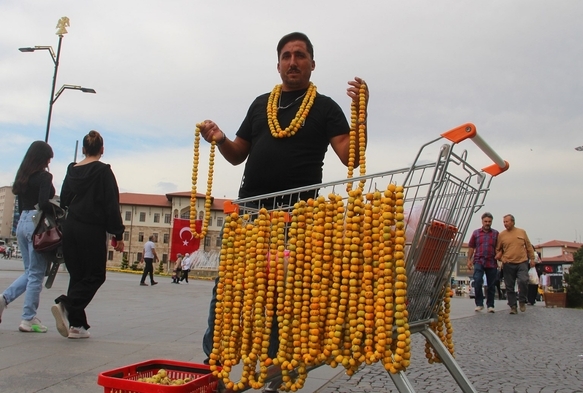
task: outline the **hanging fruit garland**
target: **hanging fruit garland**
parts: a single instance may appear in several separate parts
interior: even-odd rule
[[[281,94],[282,86],[281,84],[275,86],[269,96],[267,108],[267,117],[271,135],[276,138],[291,137],[302,127],[307,117],[316,97],[316,86],[310,82],[308,89],[305,95],[296,115],[287,128],[282,130],[278,120],[277,115],[279,108],[279,99]]]
[[[196,224],[197,212],[196,208],[198,172],[200,147],[200,129],[201,123],[196,125],[194,143],[193,165],[192,174],[192,185],[190,203],[190,230],[194,238],[204,238],[208,231],[212,201],[211,197],[214,168],[214,164],[216,141],[211,141],[211,144],[209,158],[209,164],[207,184],[207,189],[205,197],[205,211],[202,228],[200,233],[196,231]]]
[[[366,161],[365,157],[366,147],[366,121],[367,117],[366,106],[366,86],[363,82],[359,87],[358,102],[352,101],[351,106],[351,122],[349,146],[348,172],[347,177],[349,179],[353,177],[356,154],[356,142],[358,139],[359,145],[358,151],[359,157],[360,176],[364,176],[366,173]],[[352,190],[352,181],[347,184],[347,191]],[[359,186],[362,192],[365,181],[361,180]]]

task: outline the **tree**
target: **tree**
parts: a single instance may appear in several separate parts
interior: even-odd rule
[[[569,272],[564,274],[565,281],[567,284],[567,305],[570,307],[577,307],[575,308],[583,307],[583,246],[574,253],[574,264],[570,267]]]
[[[129,263],[127,254],[124,253],[122,257],[122,262],[120,268],[123,270],[125,270],[129,268]]]

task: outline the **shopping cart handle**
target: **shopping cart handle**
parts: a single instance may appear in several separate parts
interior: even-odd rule
[[[477,133],[475,125],[471,123],[466,123],[441,134],[441,136],[456,144],[466,139],[470,138],[488,157],[495,162],[491,165],[481,169],[492,176],[496,176],[504,172],[509,169],[509,163],[501,158]]]

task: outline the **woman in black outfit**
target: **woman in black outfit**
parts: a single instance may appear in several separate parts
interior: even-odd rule
[[[54,197],[55,191],[52,182],[53,177],[47,170],[50,161],[53,156],[52,148],[46,143],[42,141],[35,141],[30,146],[18,170],[11,190],[17,197],[20,216],[16,232],[19,248],[22,254],[24,269],[24,273],[13,282],[0,296],[0,322],[2,313],[7,305],[24,293],[25,293],[21,323],[19,327],[19,331],[45,333],[47,329],[36,316],[40,298],[47,262],[44,255],[35,251],[32,242],[35,225],[33,218],[39,213],[34,205],[38,204],[41,210],[50,211],[51,207],[49,199]]]
[[[63,226],[63,252],[66,266],[70,274],[70,278],[67,295],[62,295],[55,300],[52,310],[60,334],[69,338],[86,338],[90,336],[85,309],[106,279],[107,233],[113,234],[116,242],[115,250],[120,252],[124,249],[123,236],[125,228],[122,222],[119,204],[119,191],[115,177],[109,165],[99,161],[103,153],[103,139],[97,131],[91,131],[83,138],[83,152],[85,159],[78,163],[70,163],[62,187],[60,198],[61,207],[68,209],[68,214]]]

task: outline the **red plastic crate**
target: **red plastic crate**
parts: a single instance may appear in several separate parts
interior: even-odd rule
[[[213,393],[217,391],[218,379],[212,375],[209,366],[202,364],[191,363],[168,360],[155,359],[126,366],[100,373],[98,377],[98,384],[105,387],[104,393]],[[167,371],[168,377],[174,380],[177,379],[191,378],[192,380],[182,385],[161,385],[142,382],[138,382],[138,378],[147,378],[157,374],[160,368]]]

